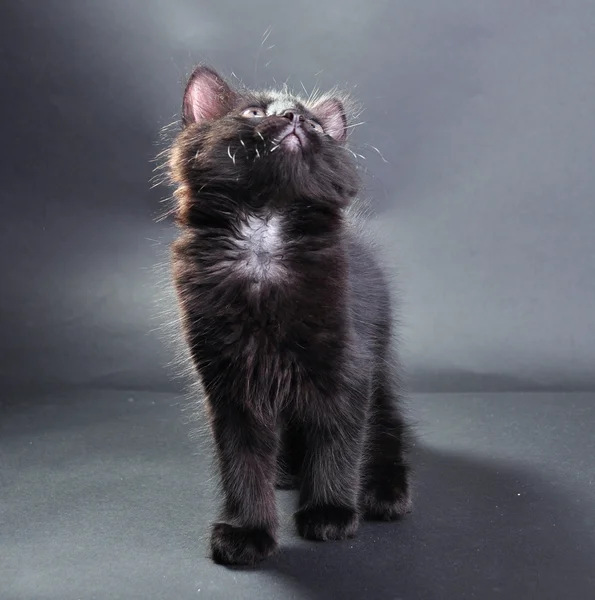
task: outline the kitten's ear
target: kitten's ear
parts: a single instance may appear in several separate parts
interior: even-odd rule
[[[200,123],[221,117],[230,111],[237,99],[237,95],[223,79],[211,68],[201,65],[194,70],[188,81],[184,94],[182,112],[184,127],[193,123]]]
[[[338,98],[328,98],[320,101],[312,108],[313,112],[320,120],[325,132],[339,142],[345,142],[347,135],[347,118],[343,104]]]

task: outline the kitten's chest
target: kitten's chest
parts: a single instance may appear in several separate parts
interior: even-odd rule
[[[251,215],[241,222],[230,236],[228,247],[224,261],[224,266],[236,275],[250,283],[279,282],[286,277],[286,269],[283,261],[284,247],[286,243],[283,228],[283,221],[279,215],[268,215],[263,217]]]

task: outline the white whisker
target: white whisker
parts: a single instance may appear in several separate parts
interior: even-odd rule
[[[268,39],[271,33],[273,28],[271,24],[267,29],[263,35],[262,45],[264,45]]]
[[[271,34],[273,28],[271,24],[265,31],[260,45],[256,56],[254,68],[254,82],[256,83],[258,68],[258,64],[261,52],[266,42]]]
[[[388,162],[382,154],[376,147],[366,143],[365,146],[369,147],[378,153],[381,158],[384,162],[388,164]]]
[[[233,158],[230,151],[230,146],[228,145],[227,151],[229,158],[233,160]]]
[[[354,128],[361,125],[365,123],[365,122],[362,121],[362,122],[355,123],[347,126],[346,129]]]
[[[258,158],[260,158],[260,154],[257,148],[255,148],[256,153]]]
[[[264,137],[262,135],[258,130],[257,133],[262,140],[264,141]]]

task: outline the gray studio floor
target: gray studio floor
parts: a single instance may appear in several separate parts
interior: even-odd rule
[[[293,532],[290,517],[296,497],[289,492],[278,493],[283,517],[282,552],[258,569],[227,569],[213,565],[206,556],[205,536],[215,511],[214,486],[205,444],[188,436],[196,424],[188,423],[179,398],[169,394],[82,389],[31,396],[30,402],[8,395],[2,403],[0,430],[1,481],[0,594],[1,600],[152,599],[361,599],[561,599],[586,600],[595,597],[595,437],[595,393],[453,394],[411,395],[408,408],[420,438],[414,453],[417,476],[415,513],[398,524],[365,524],[354,541],[318,544],[302,542]]]

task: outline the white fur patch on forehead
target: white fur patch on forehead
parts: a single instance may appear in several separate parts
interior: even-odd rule
[[[267,113],[270,115],[277,115],[281,114],[286,110],[296,107],[296,104],[299,100],[296,98],[289,95],[276,93],[278,94],[269,94],[274,99],[269,104],[267,108]]]

